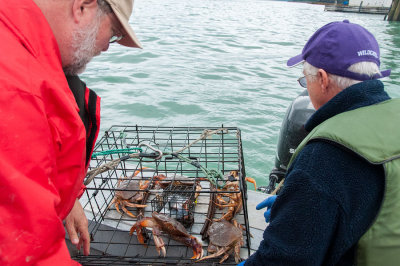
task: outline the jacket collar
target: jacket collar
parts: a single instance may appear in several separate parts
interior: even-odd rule
[[[321,123],[330,118],[340,113],[375,104],[390,99],[389,95],[384,91],[384,87],[383,83],[379,80],[368,80],[351,86],[345,89],[339,93],[335,96],[329,101],[317,110],[308,120],[305,125],[305,129],[310,132],[317,126]]]

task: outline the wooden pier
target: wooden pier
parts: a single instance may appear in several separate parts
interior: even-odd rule
[[[400,0],[393,0],[390,10],[388,14],[387,19],[389,21],[400,21]]]
[[[325,11],[347,12],[352,13],[357,13],[374,14],[378,14],[387,15],[389,11],[390,8],[386,7],[373,7],[369,6],[363,7],[362,5],[358,6],[335,5],[326,5],[325,7]]]

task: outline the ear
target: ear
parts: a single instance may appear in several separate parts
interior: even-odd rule
[[[93,12],[97,12],[98,5],[97,4],[97,0],[73,0],[72,10],[72,14],[75,22],[78,23],[87,18],[87,16],[93,13]]]
[[[319,69],[317,75],[319,83],[321,90],[321,92],[325,94],[329,92],[329,88],[330,82],[328,75],[326,71],[322,69]]]

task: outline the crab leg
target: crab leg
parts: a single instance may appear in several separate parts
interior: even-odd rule
[[[161,237],[160,238],[161,233],[156,223],[155,224],[151,218],[143,218],[143,219],[137,222],[131,227],[130,231],[130,235],[132,235],[135,230],[136,230],[139,243],[144,244],[144,240],[142,228],[144,227],[148,227],[153,228],[153,239],[157,250],[160,255],[160,249],[162,253],[165,258],[166,254],[165,244]]]
[[[241,244],[240,241],[236,244],[235,245],[234,250],[234,254],[235,262],[238,263],[239,263],[241,259],[240,256],[240,248]]]
[[[197,199],[200,193],[200,192],[202,189],[201,185],[197,184],[199,185],[196,185],[195,193],[194,198],[195,199]]]
[[[255,179],[250,177],[245,177],[245,181],[252,183],[254,185],[255,191],[257,191],[257,187]]]
[[[218,257],[225,253],[226,252],[231,248],[229,247],[224,247],[226,248],[222,248],[218,250],[219,251],[215,253],[202,258],[196,261],[197,262],[207,259]]]
[[[137,236],[139,243],[144,244],[145,244],[142,228],[147,226],[148,227],[154,227],[154,224],[151,218],[143,218],[143,219],[137,222],[131,227],[130,232],[129,234],[132,235],[135,230],[137,232]]]
[[[191,259],[199,259],[203,257],[203,251],[202,246],[194,236],[190,236],[191,241],[191,246],[193,250],[193,257],[192,255]]]
[[[222,263],[227,259],[229,259],[227,258],[231,255],[228,253],[226,253],[221,259],[219,262],[221,264]]]
[[[131,203],[126,201],[124,204],[129,207],[142,208],[144,208],[148,205],[143,204],[139,204]]]
[[[246,228],[241,224],[239,223],[234,219],[231,220],[233,221],[231,221],[234,226],[240,229],[245,232],[247,232]],[[250,231],[248,232],[250,236],[250,237],[254,238]]]
[[[166,256],[166,253],[165,244],[163,240],[160,236],[156,234],[156,231],[159,231],[154,229],[156,228],[153,228],[153,239],[157,250],[159,255],[160,255],[160,250],[164,257]],[[158,233],[159,235],[159,232]]]
[[[191,235],[187,237],[186,236],[184,237],[171,235],[171,237],[175,240],[185,244],[186,246],[191,247],[193,251],[193,257],[192,255],[191,259],[200,259],[203,255],[203,250],[201,242],[199,242],[197,238]]]
[[[115,202],[115,207],[118,212],[122,215],[121,210],[120,212],[119,205],[120,203],[116,201]]]
[[[238,195],[236,195],[240,193],[238,192],[234,192],[236,193],[218,193],[218,194],[220,197],[223,196],[227,197],[231,199],[236,200]]]
[[[131,213],[124,205],[121,205],[122,210],[128,215],[132,217],[132,218],[136,218],[136,216]],[[116,206],[117,208],[117,205]],[[117,209],[118,211],[118,208]]]
[[[234,203],[228,204],[219,204],[215,202],[215,203],[217,206],[222,208],[227,207],[234,207],[238,205],[239,204]]]
[[[212,221],[218,222],[224,220],[230,221],[233,217],[233,210],[231,211],[229,211],[220,218],[216,219],[215,219]]]
[[[222,195],[217,194],[215,204],[219,204],[221,205],[228,204],[228,202],[223,199]]]
[[[146,244],[143,230],[138,225],[138,227],[134,229],[133,226],[130,231],[130,235],[134,234],[133,233],[133,231],[136,231],[138,240],[139,243],[142,244],[147,247],[147,244]]]
[[[118,206],[116,205],[118,204],[116,199],[115,197],[107,207],[107,209],[108,209],[114,204],[118,212],[121,213],[119,210]]]

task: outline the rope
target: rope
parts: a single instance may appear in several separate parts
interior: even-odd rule
[[[284,182],[285,178],[283,178],[278,185],[270,195],[275,195],[279,189],[280,189]]]
[[[112,170],[116,168],[120,162],[129,158],[137,158],[139,157],[139,153],[132,153],[128,155],[117,159],[115,159],[98,167],[87,172],[86,177],[84,183],[84,185],[88,185],[94,178],[96,176],[106,171]]]
[[[186,146],[173,153],[163,153],[167,155],[172,155],[196,167],[201,169],[206,176],[206,177],[211,183],[219,188],[221,188],[225,185],[221,185],[216,181],[220,180],[223,180],[224,177],[220,171],[217,171],[213,169],[210,170],[200,165],[197,161],[193,161],[179,154],[180,153],[186,149],[187,149],[195,144],[200,141],[212,136],[213,135],[223,131],[228,132],[228,130],[224,128],[220,128],[215,130],[205,129],[198,139],[190,143]]]
[[[213,130],[205,129],[198,139],[197,139],[191,143],[177,151],[176,153],[180,153],[184,150],[190,147],[201,140],[205,140],[204,139],[209,137],[220,132],[225,131],[227,134],[228,130],[224,128],[219,128],[221,129]]]
[[[116,154],[123,153],[127,153],[133,151],[138,151],[142,152],[142,149],[137,147],[132,147],[134,148],[117,149],[103,151],[95,153],[92,154],[91,158],[93,159],[97,157],[98,156],[105,155]]]
[[[210,170],[200,165],[197,161],[193,161],[178,154],[187,149],[196,143],[222,131],[228,132],[228,130],[223,128],[219,128],[221,129],[213,130],[205,129],[198,139],[190,143],[176,152],[170,153],[164,153],[160,150],[156,149],[150,145],[143,143],[139,144],[139,147],[122,149],[117,149],[99,152],[92,155],[92,158],[95,158],[100,155],[106,155],[120,153],[124,153],[128,152],[132,150],[137,150],[142,151],[141,146],[145,146],[159,154],[155,159],[156,160],[161,159],[163,155],[172,155],[201,169],[211,183],[220,188],[224,186],[217,183],[218,179],[223,180],[223,176],[221,172],[214,170]],[[127,155],[117,159],[111,161],[100,166],[87,172],[85,179],[84,184],[87,185],[94,179],[94,177],[106,171],[112,170],[116,168],[121,161],[132,158],[146,157],[138,153],[131,153]]]
[[[217,171],[213,169],[210,170],[206,168],[201,165],[196,161],[193,161],[187,158],[176,153],[172,153],[170,154],[178,158],[183,161],[195,166],[196,167],[201,169],[206,176],[207,179],[214,185],[219,188],[223,188],[225,184],[222,185],[218,183],[218,180],[223,180],[224,177],[220,171]]]

